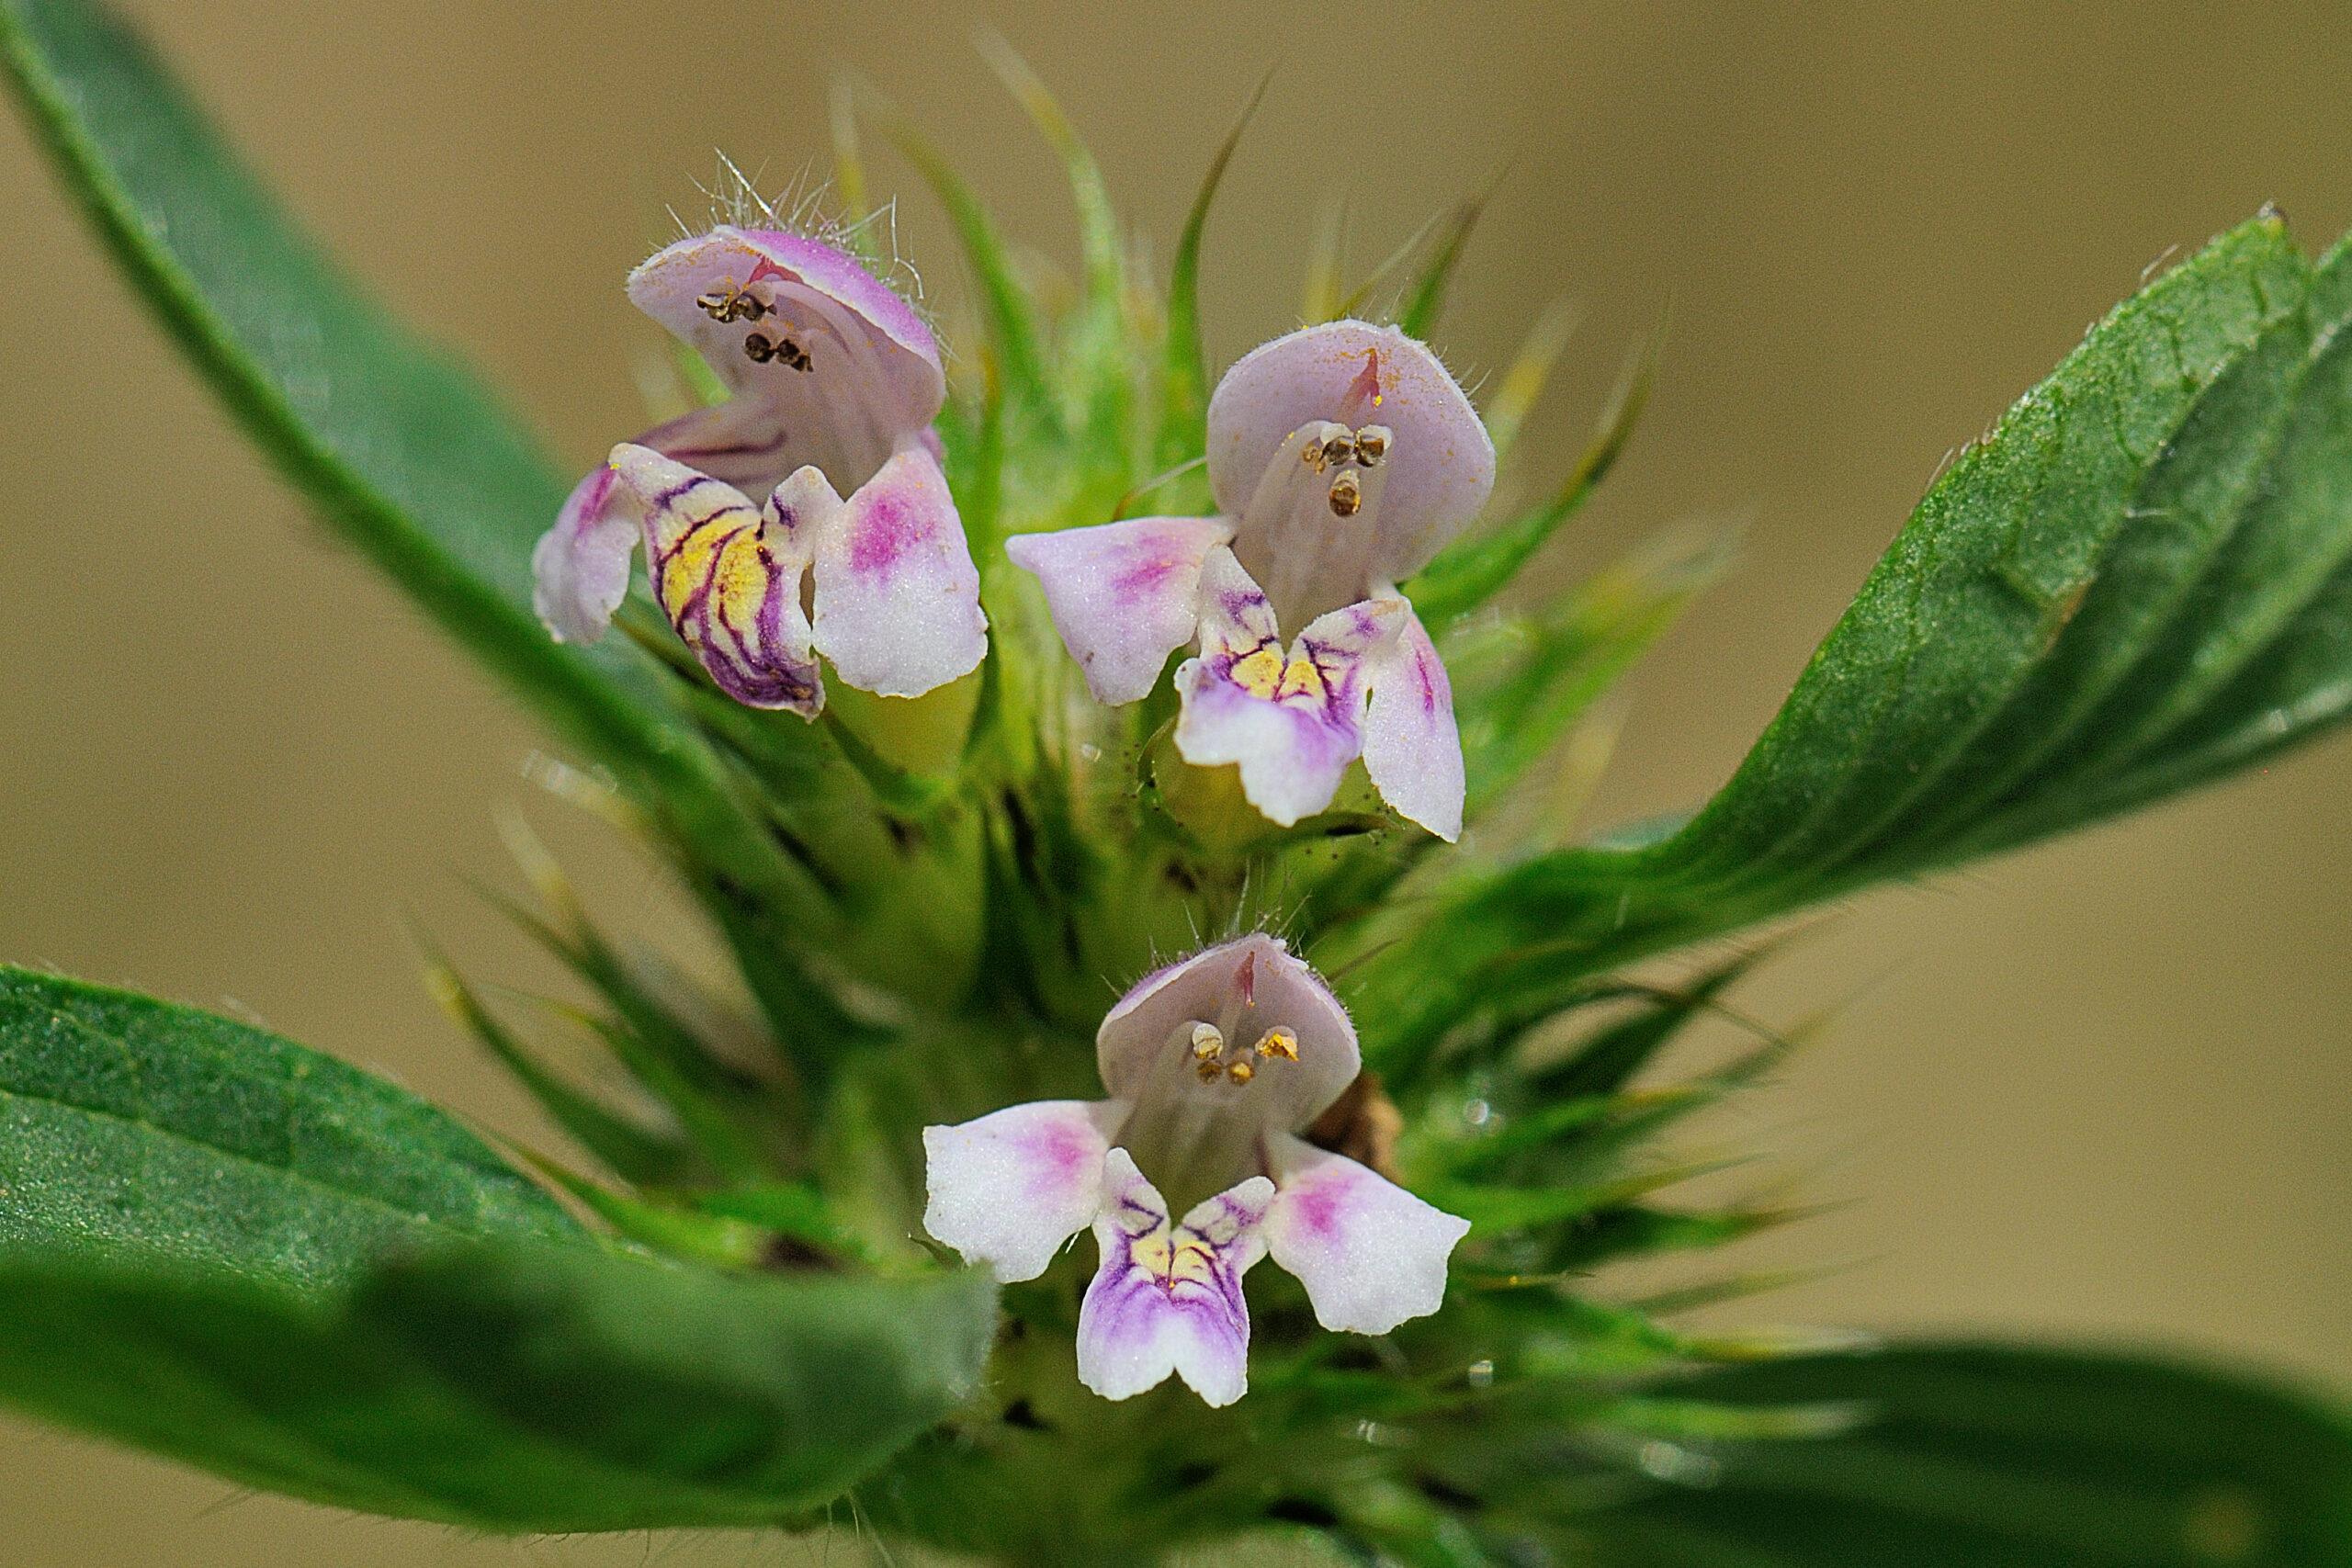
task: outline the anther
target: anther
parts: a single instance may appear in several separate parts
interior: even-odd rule
[[[1221,1065],[1215,1061],[1201,1061],[1196,1067],[1197,1077],[1204,1083],[1212,1083],[1217,1080],[1222,1071]]]
[[[1254,1076],[1255,1069],[1247,1059],[1235,1061],[1227,1067],[1226,1071],[1231,1081],[1237,1085],[1246,1085]]]
[[[1368,425],[1355,432],[1354,450],[1357,462],[1365,468],[1376,467],[1384,460],[1393,433],[1385,426]]]
[[[1301,457],[1305,465],[1318,475],[1326,470],[1327,463],[1323,443],[1309,441],[1302,446]]]
[[[1329,503],[1333,514],[1343,518],[1354,515],[1360,509],[1362,502],[1360,488],[1353,469],[1344,469],[1334,479],[1329,493]]]
[[[1353,456],[1353,443],[1350,434],[1343,433],[1329,438],[1323,444],[1321,453],[1323,464],[1318,466],[1318,473],[1324,466],[1348,462]]]
[[[1298,1041],[1294,1032],[1285,1027],[1278,1026],[1267,1031],[1253,1048],[1259,1057],[1278,1056],[1294,1063],[1299,1059]]]
[[[1215,1025],[1205,1022],[1195,1022],[1191,1032],[1192,1050],[1195,1058],[1204,1061],[1214,1060],[1222,1055],[1225,1042],[1222,1033]]]
[[[752,333],[744,339],[743,350],[747,357],[757,363],[766,363],[775,356],[776,352],[767,337],[758,333]]]
[[[697,298],[695,304],[716,321],[723,323],[741,320],[757,321],[768,313],[770,307],[757,297],[735,288],[730,282],[726,288]]]
[[[793,340],[786,338],[779,341],[775,351],[775,357],[796,371],[806,373],[812,369],[812,361],[808,354]]]

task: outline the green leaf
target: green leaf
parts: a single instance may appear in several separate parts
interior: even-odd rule
[[[2189,1367],[2109,1354],[1953,1344],[1908,1347],[1869,1355],[1811,1357],[1711,1372],[1671,1390],[1679,1398],[1726,1403],[1753,1413],[1779,1407],[1848,1407],[1860,1420],[1847,1433],[1824,1438],[1662,1446],[1643,1460],[1650,1473],[1674,1478],[1623,1508],[1577,1522],[1610,1568],[2332,1568],[2352,1559],[2352,1428],[2342,1415],[2271,1388]]]
[[[138,996],[20,970],[0,967],[0,1249],[36,1247],[62,1258],[194,1266],[308,1292],[341,1285],[386,1252],[472,1238],[586,1239],[560,1205],[445,1113],[387,1082],[253,1027]]]
[[[323,1302],[218,1273],[130,1273],[0,1252],[0,1396],[39,1414],[202,1466],[237,1482],[338,1506],[503,1531],[579,1531],[789,1522],[832,1497],[951,1409],[974,1387],[994,1329],[994,1291],[978,1274],[936,1275],[915,1280],[739,1277],[591,1249],[479,1246],[386,1267],[344,1297]]]
[[[1430,912],[1448,934],[1441,964],[1368,960],[1359,1010],[1418,1034],[1464,1007],[1778,915],[1883,880],[1915,875],[2079,826],[2244,766],[2323,731],[2352,710],[2352,252],[2341,243],[2314,267],[2267,213],[2231,232],[2119,308],[1932,488],[1731,783],[1685,828],[1645,845],[1559,852],[1458,887]]]

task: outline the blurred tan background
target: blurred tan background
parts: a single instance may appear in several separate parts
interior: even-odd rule
[[[1753,517],[1747,563],[1645,667],[1600,820],[1696,802],[1727,773],[1942,458],[2050,367],[2148,265],[2278,199],[2313,248],[2352,222],[2352,10],[2341,5],[1841,6],[1211,3],[1158,13],[1127,4],[460,4],[454,0],[139,0],[131,6],[261,166],[364,277],[510,385],[570,467],[642,423],[629,360],[657,341],[617,287],[722,147],[776,183],[824,152],[824,85],[839,65],[865,72],[958,156],[1012,231],[1068,260],[1074,243],[1056,170],[967,42],[987,20],[1024,51],[1098,148],[1123,214],[1165,254],[1204,161],[1261,68],[1281,66],[1213,221],[1204,301],[1217,363],[1292,323],[1317,190],[1351,190],[1359,268],[1498,164],[1510,165],[1441,341],[1459,370],[1496,368],[1554,293],[1581,299],[1587,324],[1525,449],[1562,471],[1632,338],[1671,294],[1676,331],[1647,425],[1567,553],[1573,566],[1690,514]],[[413,912],[485,978],[540,985],[548,974],[461,882],[508,879],[493,813],[529,797],[533,728],[360,565],[319,539],[132,306],[12,122],[0,135],[0,955],[248,1013],[512,1131],[539,1125],[423,996],[398,919]],[[2256,776],[2070,842],[1855,904],[1748,989],[1755,1010],[1781,1021],[1850,997],[1833,1031],[1730,1131],[1814,1172],[1807,1193],[1853,1203],[1750,1251],[1750,1262],[1855,1265],[1727,1315],[1900,1329],[1969,1327],[2174,1342],[2352,1385],[2351,742],[2337,739]],[[243,1497],[206,1477],[0,1420],[0,1562],[17,1568],[816,1562],[855,1543],[700,1537],[507,1543]],[[593,829],[537,801],[528,807],[616,919],[658,931],[671,918],[662,888]],[[900,165],[877,159],[876,184],[901,192],[899,240],[952,319],[959,271],[933,209]]]

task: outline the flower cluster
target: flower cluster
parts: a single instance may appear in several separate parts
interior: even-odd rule
[[[1011,538],[1008,556],[1039,579],[1057,628],[1096,699],[1115,705],[1145,697],[1178,649],[1176,749],[1193,765],[1237,764],[1248,802],[1283,827],[1327,807],[1356,759],[1395,811],[1450,841],[1461,829],[1464,775],[1447,677],[1430,638],[1396,587],[1477,514],[1494,483],[1495,449],[1463,391],[1429,348],[1396,329],[1342,320],[1265,344],[1231,367],[1208,406],[1208,478],[1219,515],[1138,518]],[[621,444],[576,488],[534,556],[538,611],[559,640],[596,638],[623,602],[640,536],[654,600],[718,685],[739,702],[815,716],[825,700],[818,653],[850,684],[885,695],[915,696],[974,670],[987,652],[978,581],[931,428],[945,397],[939,348],[920,317],[847,254],[793,233],[724,227],[667,247],[631,274],[629,298],[707,359],[734,395]],[[1104,1397],[1127,1398],[1178,1374],[1214,1406],[1244,1393],[1249,1325],[1241,1278],[1266,1255],[1302,1280],[1324,1327],[1381,1334],[1441,1304],[1449,1255],[1468,1228],[1360,1164],[1298,1136],[1359,1077],[1356,1035],[1338,999],[1275,937],[1256,935],[1213,947],[1144,978],[1102,1021],[1096,1052],[1108,1100],[1021,1104],[926,1134],[930,1234],[1008,1281],[1035,1278],[1069,1237],[1091,1225],[1101,1254],[1078,1334],[1080,1379]]]

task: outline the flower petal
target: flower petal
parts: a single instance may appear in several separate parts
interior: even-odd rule
[[[804,468],[778,486],[763,514],[733,487],[646,447],[624,443],[614,449],[609,465],[643,513],[649,570],[657,599],[678,633],[725,692],[749,706],[790,708],[810,717],[822,707],[823,689],[799,600],[808,526],[774,525],[780,517],[808,519],[817,526],[842,503],[814,468]]]
[[[1152,690],[1170,654],[1194,637],[1203,559],[1206,550],[1231,538],[1232,529],[1223,519],[1205,517],[1147,517],[1064,531],[1015,536],[1006,540],[1007,557],[1039,578],[1057,629],[1097,700],[1114,705],[1139,700]]]
[[[532,557],[535,610],[558,642],[592,643],[602,636],[628,589],[631,556],[641,530],[631,494],[620,486],[611,467],[603,465],[582,479],[567,498],[553,526],[537,543]]]
[[[975,1264],[986,1264],[1005,1283],[1033,1279],[1043,1273],[1063,1243],[1094,1220],[1101,1207],[1103,1165],[1110,1132],[1127,1112],[1124,1103],[1064,1100],[1018,1104],[963,1124],[923,1128],[929,1196],[923,1220],[926,1232]]]
[[[1445,1213],[1356,1162],[1284,1134],[1268,1139],[1279,1189],[1264,1217],[1264,1234],[1276,1264],[1303,1281],[1320,1324],[1327,1329],[1384,1335],[1408,1320],[1435,1312],[1442,1304],[1450,1254],[1470,1228],[1469,1222]]]
[[[1363,726],[1363,758],[1373,783],[1390,807],[1450,843],[1459,839],[1465,788],[1464,766],[1447,672],[1425,628],[1408,609],[1399,636],[1374,663],[1370,675],[1370,696]]]
[[[1399,581],[1421,566],[1478,513],[1492,488],[1496,465],[1492,442],[1459,385],[1428,347],[1394,328],[1345,321],[1309,327],[1261,345],[1235,364],[1220,382],[1208,408],[1208,475],[1220,511],[1239,516],[1284,438],[1312,420],[1333,420],[1356,428],[1372,423],[1389,427],[1386,492],[1376,521],[1377,542],[1369,556],[1369,581]]]
[[[1182,705],[1173,740],[1182,757],[1197,766],[1238,763],[1244,795],[1268,819],[1285,827],[1329,806],[1347,767],[1361,752],[1368,662],[1396,634],[1408,609],[1401,599],[1366,601],[1331,613],[1310,624],[1285,655],[1267,601],[1227,548],[1211,548],[1203,566],[1199,656],[1180,667],[1175,677]]]
[[[1113,1008],[1097,1031],[1098,1068],[1110,1093],[1142,1108],[1175,1065],[1174,1081],[1199,1084],[1190,1069],[1192,1023],[1210,1021],[1238,1048],[1248,1050],[1274,1027],[1289,1030],[1297,1059],[1266,1059],[1247,1089],[1263,1106],[1262,1125],[1286,1132],[1306,1126],[1336,1100],[1359,1073],[1361,1059],[1356,1034],[1343,1007],[1305,962],[1291,954],[1279,938],[1261,932],[1213,946],[1143,977]]]
[[[1253,1177],[1193,1208],[1171,1229],[1167,1205],[1124,1149],[1113,1148],[1103,1164],[1102,1212],[1093,1224],[1102,1260],[1081,1307],[1077,1338],[1080,1382],[1107,1399],[1125,1399],[1156,1386],[1173,1372],[1214,1408],[1231,1404],[1246,1392],[1249,1321],[1241,1279],[1266,1251],[1259,1225],[1275,1190],[1264,1177]]]
[[[918,696],[977,669],[986,652],[987,621],[978,603],[978,576],[944,475],[928,448],[911,439],[860,488],[815,541],[814,637],[816,647],[832,661],[842,680],[863,690],[895,696]]]
[[[804,463],[816,465],[842,491],[863,485],[906,439],[928,426],[944,402],[944,384],[936,343],[912,310],[846,253],[789,233],[721,226],[663,249],[631,273],[628,288],[632,301],[697,350],[735,395],[735,423],[773,446],[766,468],[756,474],[722,473],[709,463],[684,459],[757,495]],[[642,443],[668,452],[663,438]]]

